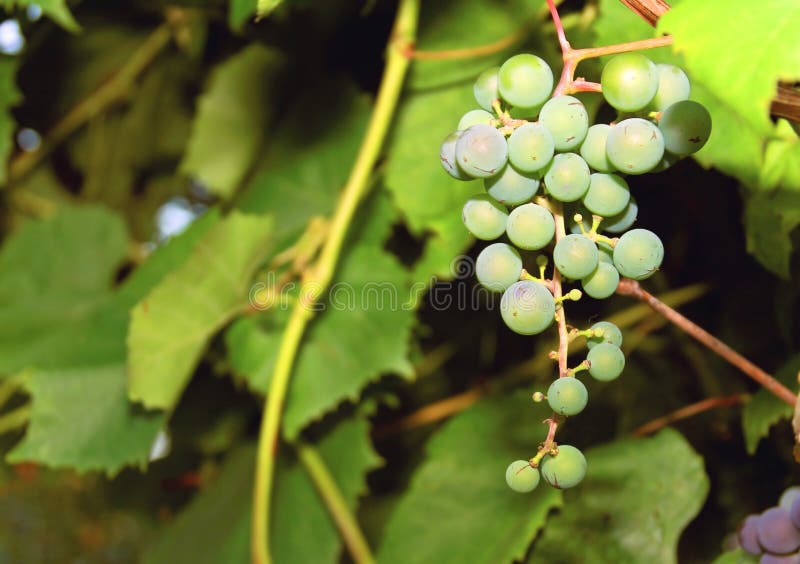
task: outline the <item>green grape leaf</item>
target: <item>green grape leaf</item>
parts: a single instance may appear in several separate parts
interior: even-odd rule
[[[0,0],[0,6],[7,10],[11,10],[17,7],[24,8],[35,5],[41,8],[42,12],[65,29],[72,32],[78,32],[81,28],[74,18],[68,7],[66,0]]]
[[[386,185],[412,233],[418,236],[427,236],[424,254],[415,268],[414,280],[427,281],[431,276],[450,277],[452,260],[473,241],[461,222],[461,208],[468,197],[485,190],[480,182],[464,182],[453,179],[443,169],[435,153],[444,138],[456,128],[457,116],[475,106],[470,87],[462,84],[455,87],[410,95],[404,102],[399,110],[393,139],[389,148],[386,178]]]
[[[127,343],[129,355],[128,359],[129,397],[149,408],[173,409],[183,390],[209,338],[234,316],[247,307],[251,279],[256,269],[268,253],[272,222],[270,218],[234,212],[208,231],[185,263],[165,277],[152,291],[133,308]]]
[[[758,562],[759,558],[744,552],[740,547],[732,551],[725,552],[713,561],[713,564],[755,564]]]
[[[8,240],[0,253],[0,372],[12,373],[34,366],[41,368],[62,367],[65,357],[79,354],[88,321],[110,301],[112,280],[126,253],[127,237],[123,223],[117,216],[99,207],[66,208],[50,220],[29,222]]]
[[[26,385],[31,397],[31,414],[27,434],[9,455],[11,462],[30,461],[57,467],[69,466],[81,471],[102,470],[112,475],[128,464],[145,465],[156,434],[166,424],[163,414],[148,413],[128,402],[125,392],[125,340],[129,319],[128,309],[172,267],[182,262],[201,235],[218,217],[213,212],[196,221],[185,233],[157,249],[112,296],[111,285],[116,269],[125,254],[126,237],[122,223],[114,214],[98,207],[62,207],[52,219],[30,222],[10,237],[0,254],[0,317],[5,332],[0,332],[0,349],[4,373],[30,369]]]
[[[677,544],[682,530],[697,514],[703,505],[709,486],[702,459],[677,431],[665,429],[652,438],[620,440],[586,451],[588,470],[584,483],[568,493],[561,513],[550,519],[542,537],[536,542],[529,562],[569,563],[573,562],[594,563],[621,562],[633,564],[668,563],[677,561]]]
[[[440,0],[434,3],[423,3],[420,16],[420,28],[415,49],[422,51],[440,51],[483,46],[506,38],[526,26],[535,28],[539,23],[538,15],[543,16],[544,0],[505,0],[489,3],[479,0]],[[482,56],[435,60],[420,60],[412,66],[409,76],[409,86],[414,89],[427,89],[460,82],[459,88],[472,92],[471,83],[486,68],[500,64],[518,49],[519,45],[510,45],[503,50]],[[460,115],[449,110],[440,112],[451,117]],[[527,35],[533,35],[537,31],[528,31]],[[473,108],[478,105],[473,101]]]
[[[121,363],[116,365],[37,371],[30,376],[26,387],[32,398],[30,421],[25,437],[7,456],[7,460],[13,463],[28,461],[42,462],[53,467],[70,467],[80,471],[101,469],[114,476],[124,465],[135,464],[142,468],[146,465],[155,436],[166,422],[163,413],[147,413],[137,406],[128,404],[125,387],[125,366]]]
[[[17,59],[3,56],[0,60],[0,164],[0,185],[7,183],[7,164],[14,148],[14,134],[16,127],[15,121],[9,109],[20,102],[22,97],[16,85],[16,74],[18,66]]]
[[[408,360],[408,344],[414,321],[413,308],[409,300],[409,274],[398,261],[381,248],[396,214],[385,194],[377,193],[367,202],[354,223],[358,228],[351,234],[332,285],[315,319],[310,324],[304,341],[299,351],[288,394],[283,422],[285,435],[292,440],[303,427],[332,409],[344,400],[355,400],[364,386],[381,374],[394,373],[409,376],[414,372]],[[265,393],[268,387],[285,323],[285,312],[276,312],[263,323],[252,320],[241,320],[233,325],[226,335],[231,364],[237,374],[244,378],[252,389]],[[370,335],[370,346],[364,347],[363,335]]]
[[[703,2],[683,2],[669,10],[658,22],[658,31],[673,34],[675,51],[683,55],[686,65],[693,76],[702,77],[703,84],[724,103],[745,119],[761,134],[769,134],[773,128],[769,115],[770,103],[776,92],[776,85],[779,80],[791,81],[800,78],[800,48],[796,43],[797,30],[800,25],[800,8],[794,0],[774,0],[754,10],[752,3],[745,0],[707,0]],[[714,21],[714,33],[708,33],[708,24]]]
[[[262,146],[269,123],[273,115],[274,105],[271,101],[274,89],[279,82],[276,77],[282,66],[282,59],[279,52],[253,43],[215,68],[204,92],[200,97],[191,136],[180,167],[182,173],[196,177],[213,193],[223,199],[230,198],[250,170]]]
[[[228,24],[231,29],[235,31],[241,30],[245,24],[255,13],[256,0],[230,0],[228,11]]]
[[[163,529],[145,555],[144,562],[150,564],[189,562],[196,564],[249,561],[250,522],[255,448],[246,445],[229,454],[216,480],[199,493],[177,518]],[[326,508],[321,501],[305,469],[292,454],[288,445],[281,448],[276,476],[272,537],[274,562],[338,562],[341,540]],[[369,443],[368,425],[364,420],[353,418],[340,422],[314,445],[334,478],[350,509],[354,510],[358,497],[366,491],[365,474],[381,462]]]
[[[545,410],[535,406],[528,395],[520,394],[484,400],[453,418],[433,436],[426,448],[426,457],[387,523],[377,555],[379,563],[408,563],[410,549],[416,563],[469,562],[474,564],[508,562],[523,558],[531,542],[543,525],[550,510],[561,505],[561,492],[542,483],[531,494],[519,494],[509,489],[504,478],[505,470],[510,461],[532,457],[543,438],[547,427],[541,423]]]
[[[764,388],[760,388],[745,405],[742,411],[742,424],[745,443],[748,453],[754,455],[760,440],[768,435],[770,428],[781,421],[791,419],[793,412],[793,408],[775,396]],[[800,356],[795,356],[782,366],[775,374],[775,378],[792,390],[796,390],[798,386],[798,372],[800,372]]]

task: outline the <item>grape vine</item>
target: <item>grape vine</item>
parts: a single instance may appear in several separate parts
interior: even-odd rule
[[[564,66],[557,84],[550,66],[535,54],[521,53],[478,75],[473,91],[479,108],[466,113],[440,147],[440,160],[445,171],[457,180],[483,179],[485,191],[469,199],[462,210],[463,225],[479,240],[492,241],[505,236],[509,242],[493,242],[480,252],[475,265],[478,282],[491,291],[501,293],[500,314],[510,330],[523,335],[537,335],[557,323],[559,348],[550,355],[558,364],[558,377],[545,392],[533,393],[534,403],[546,401],[552,411],[545,440],[530,459],[513,461],[506,470],[506,483],[518,493],[535,490],[541,478],[553,488],[570,488],[580,483],[588,470],[586,460],[578,447],[556,443],[556,431],[566,418],[579,414],[588,403],[588,391],[578,376],[586,373],[600,382],[614,381],[625,368],[621,330],[610,322],[601,321],[583,330],[567,324],[566,303],[584,298],[605,299],[616,292],[622,280],[643,281],[658,271],[665,254],[660,238],[648,229],[632,228],[639,210],[624,177],[666,170],[680,159],[702,149],[711,134],[711,116],[701,104],[690,100],[691,86],[684,70],[672,65],[656,64],[637,50],[669,44],[669,37],[577,51],[569,44],[553,2],[548,0],[562,50]],[[598,91],[617,113],[616,121],[591,125],[584,103],[569,94]],[[614,53],[603,69],[600,84],[573,77],[580,60]],[[586,338],[589,350],[585,359],[573,367],[568,367],[568,344],[580,337]],[[564,283],[578,284],[583,288],[563,289]]]

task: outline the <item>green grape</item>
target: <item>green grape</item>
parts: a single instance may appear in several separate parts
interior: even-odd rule
[[[648,278],[659,269],[663,259],[664,251],[663,245],[659,237],[649,230],[641,229],[634,229],[623,234],[614,248],[614,264],[621,275],[636,280],[642,280]]]
[[[587,404],[588,400],[588,392],[585,386],[581,381],[574,377],[562,377],[555,380],[549,387],[546,395],[549,404],[553,411],[561,415],[569,416],[573,416],[581,412]]]
[[[615,56],[606,64],[602,71],[601,78],[602,93],[607,102],[616,109],[626,112],[635,112],[644,108],[652,101],[656,94],[659,86],[659,75],[655,64],[642,54],[638,53],[624,53]]]
[[[606,148],[608,158],[615,168],[627,174],[642,174],[650,171],[658,165],[664,154],[664,138],[659,128],[649,121],[639,118],[629,118],[615,125],[609,133]]]
[[[538,469],[531,466],[528,460],[518,460],[511,463],[507,468],[505,476],[507,485],[513,490],[520,493],[526,493],[534,490],[537,486],[540,480],[540,475]]]
[[[462,210],[462,220],[468,231],[477,238],[483,240],[494,240],[501,236],[505,230],[508,218],[508,211],[487,194],[478,194],[468,199]]]
[[[514,130],[508,140],[508,158],[512,165],[522,172],[529,173],[537,172],[545,168],[553,158],[554,152],[554,142],[551,134],[544,126],[538,123],[527,123]]]
[[[601,321],[591,325],[591,330],[601,332],[601,334],[587,339],[587,348],[591,349],[597,345],[604,343],[609,343],[621,347],[623,339],[622,333],[616,325],[610,322],[605,321]]]
[[[656,65],[658,74],[658,89],[655,96],[649,106],[656,111],[662,111],[671,105],[677,102],[688,99],[690,94],[691,88],[689,80],[683,70],[676,66],[668,64],[660,63]]]
[[[498,87],[500,95],[504,100],[513,106],[518,106],[529,108],[544,103],[550,95],[553,85],[553,75],[551,69],[543,59],[531,54],[518,54],[506,60],[500,68],[498,74]]]
[[[590,127],[585,138],[580,147],[580,154],[590,167],[595,170],[601,172],[610,172],[614,171],[614,167],[608,159],[606,151],[606,144],[608,135],[612,129],[610,125],[604,124],[595,124]]]
[[[462,116],[458,124],[457,130],[465,130],[474,125],[482,124],[487,125],[491,125],[491,121],[494,119],[494,115],[482,109],[475,109],[469,111]]]
[[[613,248],[606,245],[598,244],[599,258],[599,262],[607,263],[613,265]]]
[[[622,212],[630,201],[630,191],[627,182],[617,174],[603,173],[592,173],[590,179],[590,186],[583,198],[583,203],[588,210],[594,214],[606,217],[610,217]]]
[[[590,349],[586,359],[590,362],[589,372],[596,380],[606,382],[616,379],[622,372],[625,366],[625,358],[623,353],[619,347],[613,344],[607,343],[601,343]]]
[[[542,477],[547,483],[553,487],[560,489],[564,489],[573,487],[579,484],[585,476],[587,469],[587,463],[585,457],[579,449],[569,445],[558,445],[558,452],[555,456],[549,455],[545,456],[540,469]]]
[[[458,165],[465,174],[474,178],[485,178],[493,176],[499,172],[507,162],[508,146],[504,136],[494,127],[485,124],[473,125],[464,131],[456,143],[455,153]]]
[[[494,243],[484,248],[479,254],[476,261],[476,277],[481,284],[488,289],[495,292],[502,292],[518,280],[521,274],[523,265],[518,251],[508,244],[502,243]]]
[[[473,87],[474,96],[479,106],[489,112],[493,111],[492,105],[495,99],[499,99],[498,86],[498,73],[501,67],[493,67],[486,70],[479,75]]]
[[[578,148],[586,137],[589,125],[588,113],[580,100],[571,96],[556,96],[545,103],[539,115],[539,122],[547,128],[553,137],[556,150],[561,152],[568,151]]]
[[[622,212],[604,220],[601,226],[604,231],[614,234],[621,233],[628,230],[636,221],[638,214],[638,205],[635,199],[631,197],[629,203]]]
[[[590,170],[585,161],[578,155],[574,153],[563,153],[555,156],[547,170],[544,181],[547,191],[557,200],[564,202],[571,202],[576,201],[583,197],[589,187],[590,181]]]
[[[520,204],[531,200],[538,190],[540,182],[539,180],[530,176],[521,173],[514,169],[511,164],[507,164],[498,174],[493,177],[484,180],[484,185],[488,193],[496,200],[506,205],[512,206]]]
[[[711,132],[711,118],[709,113],[703,105],[689,100],[684,100],[671,105],[663,112],[659,122],[659,128],[663,134],[666,150],[678,156],[685,156],[699,151],[708,140]]]
[[[541,111],[543,104],[539,104],[534,106],[528,107],[517,106],[511,107],[508,111],[510,116],[515,119],[523,119],[531,121],[535,121]]]
[[[554,322],[555,308],[555,301],[549,290],[543,285],[538,282],[530,280],[523,280],[510,285],[503,295],[500,304],[501,317],[511,330],[522,335],[532,335],[540,333],[549,327]]]
[[[597,299],[605,299],[614,294],[619,282],[619,274],[613,264],[605,261],[601,257],[595,270],[588,276],[582,279],[582,287],[585,293],[591,297]],[[599,252],[600,257],[606,256],[604,252]]]
[[[456,149],[456,143],[464,131],[455,131],[446,137],[441,146],[440,151],[440,162],[447,173],[452,177],[459,180],[471,180],[458,166],[455,153]]]
[[[599,259],[597,247],[593,241],[584,235],[570,234],[558,241],[553,252],[554,262],[560,273],[569,278],[576,280],[582,279],[590,275],[598,265]]]
[[[538,250],[548,245],[555,235],[555,222],[551,212],[542,206],[532,203],[528,203],[515,208],[509,215],[506,224],[506,231],[511,242],[519,248],[527,250]]]

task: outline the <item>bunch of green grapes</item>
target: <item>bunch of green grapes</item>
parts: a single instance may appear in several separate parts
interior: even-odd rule
[[[502,294],[499,311],[508,328],[522,335],[533,335],[546,331],[563,312],[565,301],[589,297],[602,300],[613,295],[622,277],[641,281],[655,274],[662,262],[665,250],[659,237],[648,229],[633,228],[639,210],[625,176],[662,171],[703,147],[711,133],[711,120],[707,109],[690,99],[690,83],[685,73],[675,65],[655,64],[640,53],[624,53],[611,58],[602,71],[601,86],[605,101],[619,112],[618,122],[590,125],[589,115],[581,100],[569,95],[553,95],[553,73],[546,62],[533,54],[520,54],[481,74],[473,86],[479,108],[467,112],[441,146],[440,160],[447,173],[459,180],[482,179],[485,190],[467,200],[462,212],[464,226],[478,239],[495,242],[482,249],[476,261],[476,277],[485,288]],[[603,383],[616,379],[625,367],[621,331],[610,323],[600,322],[585,330],[572,330],[588,340],[589,351],[585,360],[552,383],[546,394],[536,393],[560,417],[574,416],[584,409],[589,395],[576,374],[584,372]],[[566,488],[578,484],[585,475],[586,461],[579,449],[550,442],[531,459],[514,461],[507,469],[506,480],[515,491],[530,491],[537,486],[540,476],[553,487]],[[581,285],[567,292],[557,292],[562,280]],[[555,269],[549,279],[546,274],[551,259]]]

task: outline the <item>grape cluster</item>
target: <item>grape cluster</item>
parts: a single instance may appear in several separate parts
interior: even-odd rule
[[[647,229],[631,229],[639,211],[624,177],[665,170],[681,158],[699,150],[710,137],[711,119],[705,107],[689,99],[690,83],[684,71],[672,65],[654,63],[640,53],[624,53],[611,58],[602,71],[601,88],[605,101],[618,111],[618,121],[591,125],[588,112],[580,100],[570,95],[553,95],[553,73],[546,62],[533,54],[520,54],[482,73],[474,84],[474,96],[480,108],[467,112],[441,146],[440,160],[447,173],[459,180],[483,179],[485,191],[470,198],[462,209],[463,224],[478,240],[495,241],[481,250],[476,262],[476,278],[485,288],[502,294],[499,311],[506,325],[517,334],[533,335],[546,331],[563,312],[565,300],[579,300],[583,295],[602,300],[614,294],[621,277],[643,281],[659,269],[665,252],[660,237]],[[625,365],[620,329],[605,321],[584,330],[573,329],[569,337],[586,336],[590,348],[586,360],[553,382],[544,397],[557,416],[572,416],[582,411],[588,401],[587,387],[574,375],[584,370],[603,383],[619,377]],[[541,475],[551,486],[564,488],[578,484],[585,474],[586,462],[578,448],[556,444],[551,440],[529,461],[517,460],[507,468],[506,481],[516,492],[535,489]],[[561,295],[561,279],[581,285]],[[545,277],[550,259],[545,253],[552,254],[553,277]]]
[[[791,487],[782,494],[779,500],[778,506],[770,508],[758,515],[754,514],[745,518],[738,531],[737,537],[740,545],[745,552],[756,556],[761,555],[760,564],[800,564],[800,487]]]

